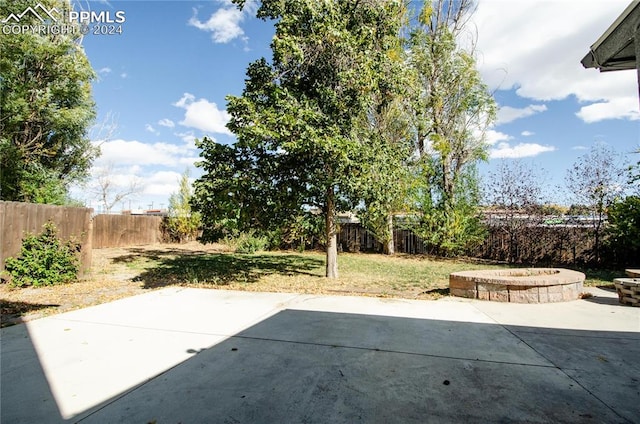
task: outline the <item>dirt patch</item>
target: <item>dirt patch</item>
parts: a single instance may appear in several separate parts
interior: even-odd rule
[[[49,287],[16,289],[0,284],[0,299],[2,303],[2,326],[30,320],[44,316],[68,311],[145,293],[168,286],[174,286],[266,292],[347,295],[417,299],[436,299],[448,295],[449,273],[477,266],[466,262],[436,260],[432,258],[401,255],[390,257],[373,254],[340,254],[341,277],[337,280],[324,278],[324,254],[317,252],[260,252],[253,255],[233,253],[224,245],[192,243],[186,244],[160,244],[119,248],[94,249],[92,253],[93,267],[84,279],[72,284]]]
[[[4,284],[0,285],[1,314],[0,321],[2,327],[50,315],[108,302],[148,292],[154,289],[144,285],[138,278],[145,269],[133,267],[129,264],[140,262],[138,257],[166,255],[204,254],[223,251],[225,247],[217,244],[207,245],[194,242],[180,245],[161,244],[120,248],[94,249],[92,253],[92,269],[83,280],[70,284],[47,287],[31,288],[13,288]]]

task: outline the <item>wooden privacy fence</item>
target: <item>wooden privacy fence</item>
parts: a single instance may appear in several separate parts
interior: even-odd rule
[[[344,252],[382,252],[383,248],[382,244],[376,240],[375,236],[367,230],[359,223],[344,223],[340,225],[340,231],[338,235],[338,244]],[[394,245],[396,253],[422,254],[427,253],[427,249],[422,239],[413,233],[413,231],[406,229],[394,229]]]
[[[471,255],[492,260],[520,263],[547,265],[559,264],[570,265],[585,264],[592,261],[594,244],[593,229],[586,226],[532,226],[524,227],[512,232],[504,227],[490,225],[486,239]]]
[[[53,222],[57,228],[59,238],[64,241],[71,239],[81,245],[80,257],[81,264],[80,271],[80,277],[91,268],[92,248],[117,247],[157,243],[163,241],[162,222],[163,218],[159,216],[117,215],[97,215],[92,219],[93,210],[89,208],[60,206],[15,202],[0,201],[0,270],[4,270],[5,258],[19,256],[21,249],[22,241],[27,234],[40,234],[43,230],[43,225],[49,221]]]
[[[19,255],[24,236],[28,233],[40,233],[44,224],[51,220],[58,229],[61,240],[73,239],[81,244],[81,275],[91,267],[91,252],[93,248],[122,247],[126,246],[158,243],[164,241],[163,218],[159,216],[121,215],[98,215],[91,219],[92,209],[83,208],[0,201],[0,271],[4,268],[5,258]],[[487,238],[478,248],[468,254],[472,256],[515,263],[565,264],[589,263],[593,245],[592,229],[578,226],[547,226],[531,225],[513,234],[507,233],[504,226],[489,225]],[[373,235],[358,223],[341,223],[338,238],[339,246],[343,251],[352,252],[368,251],[381,252],[382,246]],[[394,229],[395,252],[399,253],[418,254],[429,253],[429,246],[409,229]]]
[[[42,232],[44,223],[51,220],[57,227],[59,237],[63,240],[73,239],[81,244],[80,257],[81,264],[80,271],[80,277],[91,267],[92,249],[91,227],[92,223],[91,219],[92,209],[86,208],[70,207],[14,202],[0,201],[0,270],[4,269],[5,258],[18,256],[20,252],[23,238],[29,233],[38,234]]]
[[[488,232],[484,241],[472,251],[465,253],[469,256],[492,260],[515,263],[572,265],[588,263],[591,259],[593,244],[593,231],[590,227],[570,226],[532,226],[520,228],[515,234],[509,234],[504,227],[494,225],[487,228]],[[382,252],[384,246],[375,239],[374,235],[367,230],[359,223],[342,223],[338,236],[338,244],[343,251],[350,252]],[[421,254],[429,253],[429,246],[422,239],[409,229],[394,229],[394,245],[396,253]]]
[[[93,248],[121,247],[125,246],[160,243],[163,239],[162,226],[163,217],[158,216],[120,215],[109,215],[103,214],[94,217],[93,228]]]

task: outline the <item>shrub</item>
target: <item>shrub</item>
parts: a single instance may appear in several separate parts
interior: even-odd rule
[[[172,242],[182,243],[196,239],[198,234],[201,223],[201,213],[192,210],[190,203],[193,195],[191,186],[189,182],[189,173],[187,169],[183,174],[179,182],[180,190],[176,193],[171,194],[169,201],[169,215],[163,221],[163,230],[165,241]]]
[[[267,249],[269,244],[267,237],[263,236],[258,236],[251,232],[249,233],[241,233],[238,238],[238,242],[236,250],[237,253],[243,253],[252,254],[258,251],[262,251]]]
[[[237,253],[253,254],[258,251],[266,250],[269,246],[269,239],[265,236],[259,236],[252,232],[243,232],[234,237],[228,237],[222,241],[225,244]]]
[[[79,261],[77,255],[80,249],[80,245],[71,241],[63,242],[57,237],[57,229],[51,221],[43,225],[43,231],[40,235],[29,234],[23,239],[20,256],[16,258],[7,258],[5,268],[10,276],[11,285],[19,287],[32,286],[36,287],[67,283],[75,281],[79,268]]]
[[[164,241],[170,243],[183,243],[197,239],[200,223],[200,215],[194,212],[189,215],[178,216],[170,215],[164,218],[161,225]]]
[[[305,212],[294,217],[284,224],[282,229],[280,238],[281,240],[279,244],[289,248],[294,248],[301,252],[308,248],[313,248],[318,245],[325,245],[326,234],[325,233],[325,221],[323,216],[314,214],[310,212]],[[272,243],[272,246],[279,246],[277,244]]]
[[[636,266],[640,265],[640,196],[628,196],[623,200],[615,203],[608,209],[608,224],[607,233],[608,237],[605,246],[605,252],[609,257],[606,259],[621,266]]]

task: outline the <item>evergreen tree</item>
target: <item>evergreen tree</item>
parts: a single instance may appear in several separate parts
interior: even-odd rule
[[[87,130],[95,116],[95,107],[91,94],[91,83],[95,75],[81,45],[80,31],[63,34],[49,34],[27,31],[17,34],[0,32],[0,156],[0,199],[4,200],[59,204],[67,201],[67,190],[70,183],[85,178],[98,151],[91,143],[87,136]],[[32,2],[18,0],[0,3],[0,17],[24,11]],[[49,9],[54,7],[60,11],[70,9],[68,0],[43,0],[38,3]],[[26,13],[21,19],[20,25],[40,24],[36,17]]]

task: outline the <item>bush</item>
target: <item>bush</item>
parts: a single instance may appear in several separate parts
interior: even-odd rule
[[[269,239],[265,236],[259,236],[252,232],[241,232],[237,236],[224,239],[223,243],[230,247],[237,253],[253,254],[258,251],[266,250],[269,246]]]
[[[180,190],[176,193],[171,194],[169,201],[169,214],[163,221],[163,227],[164,239],[169,242],[183,243],[196,239],[201,225],[201,216],[199,212],[193,211],[190,204],[192,197],[192,188],[189,182],[189,173],[187,169],[183,174],[179,182]]]
[[[605,244],[605,255],[607,255],[609,261],[621,266],[636,266],[640,265],[640,196],[628,196],[623,200],[615,203],[608,209],[608,227],[606,231],[607,237]]]
[[[72,282],[76,280],[79,267],[79,261],[77,254],[80,249],[80,244],[71,241],[63,242],[57,237],[57,229],[53,223],[49,222],[43,225],[43,231],[40,235],[28,234],[23,240],[20,256],[16,258],[6,258],[5,268],[10,276],[11,285],[19,287],[31,286],[35,287],[52,285]]]
[[[281,235],[281,243],[284,247],[293,248],[301,252],[309,248],[313,248],[319,245],[325,245],[326,236],[325,231],[325,220],[323,216],[314,214],[310,212],[306,212],[296,216],[284,224]]]
[[[197,213],[193,213],[187,216],[169,216],[164,218],[161,225],[163,237],[163,241],[170,243],[183,243],[197,239],[200,223],[200,215]]]

